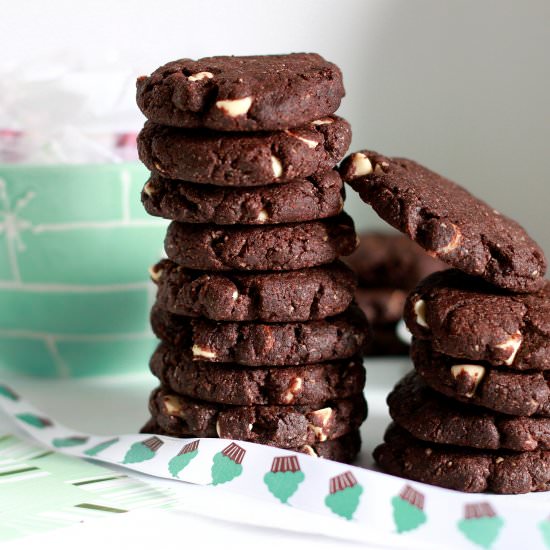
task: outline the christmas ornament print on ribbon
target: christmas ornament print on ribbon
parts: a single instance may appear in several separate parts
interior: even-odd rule
[[[389,545],[434,548],[476,548],[491,549],[527,547],[550,550],[550,515],[547,510],[550,497],[536,501],[521,496],[471,495],[411,482],[364,468],[351,466],[286,450],[246,442],[203,438],[183,439],[145,434],[101,436],[83,433],[67,428],[26,402],[14,390],[0,384],[0,407],[15,423],[35,440],[58,452],[126,467],[131,470],[158,477],[203,485],[211,485],[214,491],[221,485],[227,490],[317,514],[343,519],[342,531],[349,522],[364,527],[366,540],[374,534]]]

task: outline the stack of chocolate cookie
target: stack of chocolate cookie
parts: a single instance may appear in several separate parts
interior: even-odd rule
[[[358,244],[352,221],[343,211],[343,182],[334,167],[349,146],[351,134],[348,122],[334,115],[344,93],[340,69],[314,53],[255,57],[217,57],[173,62],[138,80],[137,103],[148,119],[138,139],[139,156],[152,173],[142,192],[142,201],[149,214],[171,219],[164,246],[168,257],[152,268],[152,277],[159,287],[151,318],[153,330],[162,341],[151,360],[151,368],[162,384],[150,397],[151,420],[143,431],[174,435],[231,438],[273,445],[349,462],[361,446],[358,430],[366,415],[362,351],[368,339],[367,321],[353,301],[356,277],[338,258],[350,254]]]
[[[411,161],[386,157],[370,151],[361,151],[347,158],[342,165],[342,175],[385,220],[405,233],[432,254],[456,268],[430,275],[408,296],[405,307],[405,320],[414,337],[411,352],[415,370],[400,381],[387,399],[394,423],[387,430],[384,443],[375,450],[375,457],[380,466],[389,473],[450,488],[472,492],[518,493],[550,490],[550,285],[544,278],[546,261],[541,249],[518,224],[474,197],[463,188]]]
[[[395,355],[407,355],[410,347],[397,336],[397,324],[402,318],[404,305],[407,294],[415,287],[418,282],[431,273],[447,267],[444,263],[430,256],[419,246],[405,236],[398,233],[380,232],[373,231],[361,234],[359,248],[344,261],[356,272],[358,279],[358,287],[356,291],[356,300],[366,315],[373,332],[373,336],[367,354],[372,356]]]

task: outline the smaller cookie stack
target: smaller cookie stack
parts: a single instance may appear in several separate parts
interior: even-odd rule
[[[158,68],[151,76],[138,79],[137,103],[148,119],[138,139],[139,156],[152,173],[142,192],[142,201],[148,213],[172,220],[164,243],[168,258],[152,268],[152,277],[158,286],[157,299],[151,314],[152,329],[161,341],[151,360],[151,369],[162,385],[151,394],[149,406],[152,418],[142,431],[185,437],[218,437],[244,440],[282,447],[342,461],[351,461],[360,449],[359,427],[366,416],[362,351],[369,337],[366,318],[352,301],[356,283],[354,273],[337,259],[353,252],[358,242],[351,219],[343,211],[343,182],[334,168],[350,144],[351,132],[348,123],[334,114],[344,93],[340,69],[314,53],[273,56],[204,58],[199,60],[182,59]]]
[[[366,354],[372,356],[407,355],[410,347],[397,336],[397,324],[402,318],[406,296],[415,287],[418,282],[431,273],[447,267],[444,263],[430,256],[420,247],[405,236],[398,233],[380,232],[367,232],[360,235],[360,243],[358,249],[344,261],[356,272],[358,279],[358,287],[356,291],[356,300],[366,315],[373,332],[372,340]]]
[[[385,220],[417,242],[431,254],[455,268],[429,275],[409,294],[405,306],[404,318],[413,336],[411,355],[415,369],[401,380],[388,397],[389,410],[394,422],[387,430],[384,443],[376,449],[374,455],[379,465],[389,473],[449,488],[471,492],[489,491],[506,494],[550,490],[550,282],[545,280],[546,260],[541,249],[516,222],[502,215],[458,185],[409,160],[389,158],[367,150],[350,156],[342,164],[342,175]]]

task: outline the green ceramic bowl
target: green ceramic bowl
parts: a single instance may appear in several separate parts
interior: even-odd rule
[[[140,190],[148,174],[141,165],[133,164],[43,166],[0,165],[0,368],[41,376],[81,376],[120,372],[145,368],[154,342],[148,323],[148,311],[154,298],[154,288],[148,277],[148,267],[161,256],[166,222],[147,216],[140,202]]]

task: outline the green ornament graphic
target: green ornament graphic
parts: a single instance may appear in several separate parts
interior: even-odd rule
[[[270,472],[266,473],[264,477],[264,481],[271,493],[283,503],[287,503],[288,499],[296,492],[300,483],[306,478],[300,467],[297,456],[286,456],[274,458]]]
[[[154,436],[141,442],[134,443],[127,452],[122,462],[124,464],[137,463],[149,460],[155,457],[157,450],[163,445],[163,441]]]
[[[32,413],[20,413],[16,415],[18,419],[34,427],[42,429],[47,427],[52,426],[52,422],[48,418],[40,417]]]
[[[465,518],[458,521],[458,528],[470,541],[488,550],[497,538],[504,523],[503,519],[497,516],[490,503],[481,503],[465,505]]]
[[[199,439],[184,446],[178,454],[169,461],[168,466],[169,471],[173,477],[178,477],[178,475],[198,454]]]
[[[415,490],[411,487],[407,485],[403,489],[399,495],[392,498],[391,501],[393,509],[393,517],[398,533],[402,533],[416,529],[427,521],[427,517],[424,511],[424,495]]]
[[[358,483],[356,479],[352,473],[348,471],[330,479],[329,488],[329,493],[325,499],[325,505],[334,513],[349,520],[351,520],[358,506],[363,489]]]
[[[94,446],[84,451],[84,455],[85,454],[89,456],[95,456],[112,445],[119,441],[119,438],[114,438],[109,440],[108,440]]]
[[[77,446],[83,444],[87,442],[89,438],[81,436],[73,436],[65,438],[56,438],[52,440],[53,446],[59,448]]]
[[[216,485],[228,482],[241,475],[243,470],[242,461],[246,452],[243,448],[234,443],[232,443],[213,457],[213,464],[211,470],[213,485]]]
[[[539,528],[542,534],[543,539],[546,546],[546,547],[550,549],[550,519],[546,519],[539,523]]]
[[[0,396],[4,397],[13,401],[18,401],[19,399],[18,395],[14,392],[8,387],[4,385],[0,385]]]

